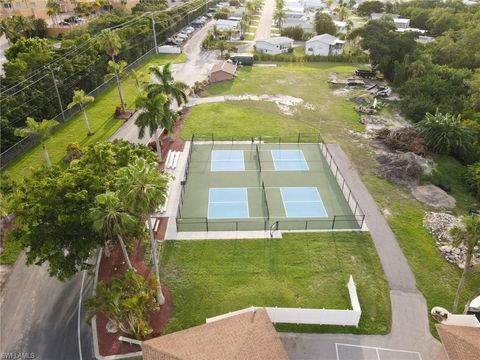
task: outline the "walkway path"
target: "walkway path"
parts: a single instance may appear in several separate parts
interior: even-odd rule
[[[266,0],[264,4],[261,16],[256,31],[254,41],[262,39],[270,38],[271,34],[271,27],[273,19],[273,15],[275,7],[275,0]]]
[[[327,145],[352,191],[360,204],[366,216],[366,221],[369,228],[389,285],[392,310],[392,328],[390,334],[383,336],[353,335],[345,334],[312,334],[280,333],[284,345],[291,359],[318,359],[337,360],[335,343],[342,343],[414,351],[419,352],[424,360],[440,360],[445,357],[440,343],[432,337],[429,330],[428,311],[425,299],[416,287],[415,278],[402,251],[397,242],[393,233],[370,193],[362,182],[342,149],[337,145]],[[394,356],[388,358],[394,360]]]

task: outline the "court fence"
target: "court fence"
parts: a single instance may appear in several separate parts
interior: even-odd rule
[[[355,283],[351,274],[347,285],[352,309],[321,309],[270,307],[264,307],[272,323],[310,324],[315,325],[329,325],[352,326],[358,327],[362,312],[357,293]],[[234,316],[250,312],[255,312],[258,307],[253,306],[248,308],[232,312],[206,319],[206,323],[210,323]]]
[[[319,134],[310,134],[300,133],[295,135],[278,137],[272,136],[241,138],[232,138],[216,137],[213,133],[209,135],[192,135],[187,160],[185,174],[181,184],[179,204],[177,209],[176,224],[177,232],[199,232],[222,231],[270,231],[274,230],[293,231],[341,230],[363,229],[365,221],[365,215],[346,181],[333,157]],[[217,143],[223,144],[226,142],[236,143],[243,142],[260,143],[264,142],[271,143],[316,143],[324,157],[352,212],[352,215],[335,215],[326,219],[309,219],[305,220],[295,219],[278,219],[270,218],[269,209],[264,182],[261,183],[263,201],[266,209],[266,216],[262,219],[244,219],[240,220],[222,219],[210,219],[206,217],[182,217],[183,204],[194,144]]]

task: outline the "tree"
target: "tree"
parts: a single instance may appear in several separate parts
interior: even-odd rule
[[[125,210],[119,198],[118,194],[108,190],[107,192],[97,195],[95,199],[95,207],[91,209],[91,213],[94,229],[106,237],[105,246],[105,253],[107,257],[109,256],[108,245],[108,241],[112,241],[115,236],[118,239],[124,256],[129,268],[133,268],[126,247],[123,236],[127,233],[127,229],[135,223],[134,217]]]
[[[451,229],[450,233],[456,246],[463,245],[466,251],[466,257],[461,278],[460,278],[455,297],[452,309],[452,313],[456,313],[465,281],[470,269],[472,257],[475,252],[479,252],[480,242],[480,216],[474,216],[464,220],[462,226],[457,226]]]
[[[362,3],[357,7],[357,13],[359,16],[368,17],[373,13],[383,13],[384,11],[384,4],[380,1],[366,1]]]
[[[26,121],[26,128],[17,129],[15,132],[17,136],[25,137],[30,136],[40,139],[41,144],[45,160],[48,166],[51,166],[51,162],[45,142],[49,137],[54,127],[58,125],[58,122],[55,120],[49,120],[45,119],[40,122],[35,121],[32,117],[28,117]]]
[[[154,237],[151,215],[158,208],[165,203],[167,194],[168,184],[168,178],[160,173],[156,168],[142,159],[138,159],[132,164],[120,170],[117,185],[119,190],[122,194],[129,210],[142,220],[147,218],[148,227],[151,240],[152,254],[156,277],[159,284],[157,294],[157,301],[161,306],[166,302],[161,289],[159,273],[157,243]]]
[[[273,18],[278,28],[281,28],[283,23],[284,22],[286,18],[286,14],[284,10],[282,8],[278,8],[274,11]]]
[[[302,27],[300,26],[296,26],[292,27],[286,27],[281,30],[281,36],[285,36],[293,39],[299,41],[303,40],[304,36],[304,31]]]
[[[437,110],[435,114],[427,113],[422,121],[417,124],[420,129],[420,134],[429,148],[436,153],[441,154],[459,155],[468,152],[475,140],[478,140],[478,134],[475,134],[473,130],[467,127],[462,124],[461,115],[442,114]]]
[[[143,88],[142,73],[136,70],[132,70],[131,73],[132,76],[135,82],[136,89],[136,93],[137,97],[142,92]]]
[[[220,51],[220,55],[223,59],[223,55],[225,51],[229,51],[231,48],[231,47],[225,40],[221,40],[214,43],[214,44],[213,48],[218,50]]]
[[[123,91],[120,80],[120,76],[128,64],[124,61],[116,62],[112,60],[111,59],[108,63],[108,71],[107,78],[110,77],[115,77],[121,103],[121,107],[123,112],[127,111],[126,110],[126,106],[124,98]]]
[[[58,1],[56,0],[48,0],[47,3],[47,15],[51,17],[54,24],[57,24],[57,16],[60,11],[60,5]]]
[[[348,8],[344,5],[335,9],[335,13],[337,18],[341,21],[346,21],[348,18],[350,14]]]
[[[112,30],[108,29],[109,30],[103,30],[99,36],[98,40],[100,47],[106,54],[110,56],[112,61],[115,61],[115,57],[119,54],[121,47],[122,49],[122,44],[120,36]]]
[[[187,102],[188,97],[187,96],[186,91],[188,87],[185,83],[174,80],[171,69],[171,63],[167,63],[161,70],[157,67],[151,67],[150,70],[151,75],[159,82],[157,83],[152,83],[147,86],[147,91],[149,96],[153,96],[160,93],[163,93],[167,95],[167,99],[169,103],[171,98],[175,99],[178,106],[182,105],[182,104]]]
[[[327,14],[317,11],[315,15],[315,17],[314,21],[316,33],[319,35],[324,34],[329,34],[333,35],[336,34],[337,30],[335,25],[331,17]]]
[[[150,334],[153,330],[149,322],[149,318],[150,312],[158,310],[158,306],[155,302],[155,291],[158,286],[154,278],[150,277],[146,279],[142,276],[137,274],[130,268],[124,274],[113,277],[106,282],[99,282],[95,290],[95,295],[86,301],[89,319],[98,312],[102,312],[107,318],[115,324],[117,328],[139,340],[143,339]]]
[[[166,110],[170,111],[167,97],[162,92],[153,96],[149,96],[145,94],[141,94],[137,99],[135,103],[136,108],[140,113],[135,122],[139,129],[139,136],[142,140],[144,136],[146,128],[148,128],[150,136],[155,136],[155,140],[157,152],[160,161],[162,160],[160,143],[159,140],[160,135],[159,132],[159,127],[163,126],[166,118]],[[170,123],[165,125],[170,126]]]
[[[76,90],[74,91],[74,95],[72,99],[72,102],[68,104],[67,108],[70,109],[77,105],[79,106],[82,112],[85,126],[86,127],[88,136],[89,136],[93,135],[86,112],[85,105],[94,101],[94,97],[85,95],[85,94],[84,90],[79,89],[81,90]]]

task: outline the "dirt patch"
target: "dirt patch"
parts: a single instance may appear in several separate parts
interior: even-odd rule
[[[456,207],[456,202],[455,198],[454,198],[438,187],[434,185],[422,185],[413,187],[411,191],[413,196],[419,201],[427,205],[431,206],[435,208],[445,208],[450,209]]]
[[[423,173],[423,169],[418,163],[416,159],[417,155],[410,153],[398,153],[382,152],[376,154],[377,161],[379,162],[379,171],[382,176],[395,183],[410,185],[414,185],[418,184],[420,177]]]
[[[229,95],[225,96],[225,101],[261,101],[274,102],[277,106],[280,111],[283,115],[291,116],[295,113],[296,109],[295,108],[303,104],[304,100],[300,98],[295,97],[286,95],[259,95],[245,94],[243,95]]]
[[[365,125],[367,130],[377,130],[385,128],[396,128],[405,127],[409,125],[408,121],[399,114],[395,112],[393,113],[385,113],[381,115],[362,115],[360,118],[360,122]]]

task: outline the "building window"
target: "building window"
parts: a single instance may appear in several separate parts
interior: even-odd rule
[[[7,2],[3,2],[3,7],[6,9],[12,9],[12,7],[11,3]]]

